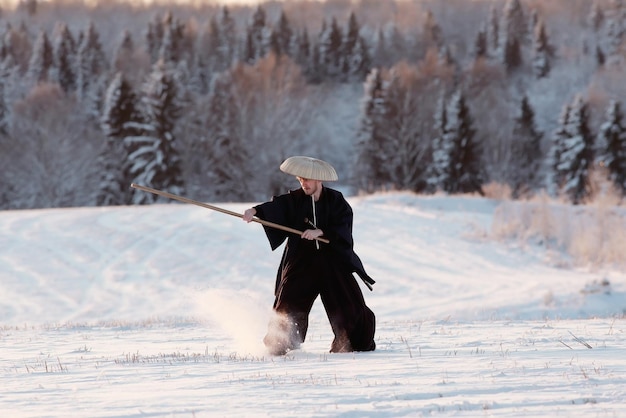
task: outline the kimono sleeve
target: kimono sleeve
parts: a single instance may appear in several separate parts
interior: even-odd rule
[[[271,201],[255,206],[256,211],[256,215],[259,219],[283,225],[288,225],[289,221],[288,217],[289,203],[287,199],[283,196],[276,196]],[[269,242],[272,250],[274,250],[280,246],[289,236],[289,232],[263,225],[263,227]]]

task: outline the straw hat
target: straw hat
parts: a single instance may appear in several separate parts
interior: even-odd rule
[[[308,179],[323,181],[337,181],[338,177],[336,171],[329,163],[315,158],[303,156],[294,156],[286,159],[280,166],[280,170],[288,174]]]

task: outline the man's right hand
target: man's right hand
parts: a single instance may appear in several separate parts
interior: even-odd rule
[[[254,208],[250,208],[246,210],[243,215],[242,218],[245,222],[251,222],[253,218],[256,214],[256,209]]]

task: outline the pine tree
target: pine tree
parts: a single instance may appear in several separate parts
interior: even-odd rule
[[[589,128],[589,114],[588,105],[579,94],[574,100],[571,106],[567,123],[565,127],[565,136],[563,139],[563,148],[558,168],[559,172],[563,173],[563,191],[575,205],[584,201],[590,195],[590,173],[593,163],[593,137]]]
[[[163,35],[158,53],[158,59],[163,61],[169,65],[174,66],[181,61],[190,59],[192,54],[192,45],[194,44],[187,39],[186,29],[185,25],[173,17],[171,13],[167,13],[164,19],[163,26]]]
[[[528,33],[527,28],[526,19],[521,5],[520,0],[507,0],[503,11],[500,41],[500,55],[503,63],[507,71],[512,71],[520,67],[523,61],[522,56],[522,45],[526,43]]]
[[[357,44],[353,52],[348,58],[350,60],[348,66],[348,81],[363,81],[371,68],[371,60],[370,49],[366,42],[364,37],[360,36],[357,42]]]
[[[320,39],[318,39],[311,44],[311,51],[309,63],[306,69],[305,73],[309,82],[313,84],[320,83],[323,81],[326,76],[326,69],[323,64],[322,59],[322,54],[321,50]]]
[[[385,118],[385,83],[381,70],[374,68],[367,77],[364,84],[364,94],[361,104],[360,122],[357,134],[357,160],[355,172],[357,185],[367,191],[372,191],[388,182],[389,178],[386,163],[386,156],[380,151],[383,149],[385,140],[382,131]]]
[[[622,194],[622,196],[626,196],[626,120],[620,102],[612,100],[608,107],[606,115],[606,121],[601,125],[598,137],[598,161],[600,165],[607,168],[609,178],[615,185]]]
[[[533,34],[534,34],[533,41],[533,67],[536,78],[540,78],[547,77],[551,69],[551,61],[554,56],[554,51],[552,46],[550,45],[543,21],[539,20],[536,25]]]
[[[424,22],[422,26],[421,35],[417,45],[418,59],[422,59],[426,54],[428,50],[432,48],[439,51],[444,45],[444,41],[441,27],[430,10],[427,10],[425,15]]]
[[[222,39],[221,29],[216,16],[212,16],[204,28],[198,40],[196,47],[196,56],[206,63],[207,71],[210,72],[214,71],[219,72],[226,68],[222,62],[221,64],[222,59],[220,56],[221,51]]]
[[[273,28],[271,38],[272,38],[271,49],[275,54],[279,56],[283,54],[291,56],[293,51],[291,50],[294,33],[287,17],[283,9],[279,18],[277,25]]]
[[[445,185],[445,191],[452,193],[472,193],[477,192],[482,194],[482,186],[484,181],[479,146],[475,138],[476,131],[473,127],[473,120],[462,92],[458,91],[451,99],[447,114],[448,118],[444,140],[449,152],[446,174],[447,181]]]
[[[594,0],[592,4],[588,18],[589,23],[595,33],[598,33],[602,27],[604,22],[604,13],[602,9],[598,4],[597,0]]]
[[[503,45],[502,46],[502,62],[507,72],[511,72],[521,67],[522,63],[522,58],[521,45],[518,37],[512,36],[506,33],[501,36]]]
[[[311,46],[307,29],[306,30],[306,26],[302,31],[298,32],[296,36],[296,50],[294,58],[295,62],[303,69],[303,73],[308,76],[309,72],[310,65],[311,59]]]
[[[435,192],[439,190],[443,190],[448,182],[447,176],[448,172],[450,152],[447,141],[445,141],[447,132],[447,111],[445,97],[443,94],[439,100],[434,119],[434,135],[432,139],[430,148],[432,155],[431,161],[428,168],[427,175],[427,184],[429,192]]]
[[[181,108],[178,101],[179,88],[176,84],[174,76],[167,71],[164,63],[160,61],[155,64],[153,70],[143,88],[144,95],[142,99],[143,106],[144,130],[142,136],[125,139],[130,152],[129,158],[131,162],[130,174],[133,178],[133,182],[177,194],[184,194],[184,183],[182,177],[181,161],[177,148],[174,132],[175,123],[180,115]],[[160,199],[145,193],[133,193],[132,202],[138,204],[150,203]]]
[[[542,133],[538,131],[535,121],[535,113],[530,104],[527,97],[525,96],[521,99],[520,112],[515,119],[512,138],[512,158],[508,173],[513,196],[516,198],[538,189],[542,184],[540,175],[542,166],[543,157],[541,149]]]
[[[526,43],[528,32],[528,27],[525,15],[520,0],[507,0],[504,7],[503,14],[503,22],[502,29],[507,38],[511,40],[516,39],[520,45]]]
[[[146,45],[147,51],[151,58],[151,62],[157,62],[165,30],[164,21],[159,14],[156,14],[150,22],[148,22],[148,27],[146,31],[145,38]]]
[[[10,111],[9,107],[7,103],[5,91],[5,82],[4,78],[0,78],[0,137],[6,136],[9,132],[11,123],[10,122]]]
[[[389,42],[383,29],[379,28],[376,32],[376,37],[373,45],[372,60],[372,64],[374,68],[379,67],[387,67],[391,65],[391,54]]]
[[[492,55],[496,56],[499,49],[500,41],[500,31],[499,16],[495,4],[491,4],[489,12],[488,25],[488,40],[489,50],[493,51]]]
[[[10,104],[15,102],[16,99],[23,97],[22,75],[19,66],[15,61],[12,54],[7,54],[5,58],[0,63],[0,81],[4,87],[4,99],[8,106],[9,113],[11,113],[11,108]]]
[[[130,171],[129,151],[125,145],[126,138],[135,138],[141,134],[142,121],[141,114],[138,108],[138,99],[131,86],[122,73],[118,72],[107,89],[101,123],[102,129],[107,138],[107,144],[99,158],[99,162],[101,177],[100,187],[97,199],[97,205],[117,205],[130,203],[130,197],[129,186],[133,180]]]
[[[548,173],[548,177],[546,181],[550,194],[555,195],[562,187],[564,182],[565,176],[564,166],[562,165],[563,155],[565,148],[565,143],[569,135],[567,129],[570,119],[571,107],[568,102],[563,108],[559,117],[558,123],[558,127],[554,132],[551,138],[551,143],[548,158],[548,165],[550,169]]]
[[[77,45],[73,36],[66,24],[61,24],[58,28],[58,33],[54,45],[54,53],[56,72],[56,79],[60,86],[66,93],[72,91],[76,88],[76,76],[75,72]]]
[[[124,72],[130,70],[130,68],[127,68],[129,61],[130,63],[135,52],[135,47],[133,39],[131,34],[129,30],[124,30],[121,35],[120,39],[116,48],[115,48],[113,61],[115,70]]]
[[[343,59],[342,71],[344,74],[344,79],[347,80],[350,78],[353,65],[352,62],[355,58],[354,56],[360,37],[360,26],[353,11],[351,12],[348,21],[348,25],[346,29],[344,38],[342,42],[342,61]]]
[[[77,55],[77,91],[78,97],[82,100],[90,100],[91,95],[101,88],[100,76],[104,74],[107,68],[107,62],[100,42],[99,35],[91,21],[86,32],[78,48]]]
[[[27,76],[30,81],[35,84],[49,81],[49,76],[54,64],[54,58],[53,49],[46,32],[41,30],[34,45],[32,55],[29,64],[28,72]]]
[[[596,54],[595,54],[597,66],[600,67],[604,66],[604,65],[606,61],[606,57],[601,47],[600,46],[596,46]]]
[[[179,52],[176,37],[173,27],[168,25],[165,29],[159,52],[158,58],[162,61],[168,65],[173,65],[179,60],[178,56]]]
[[[323,76],[328,77],[335,80],[339,78],[342,72],[342,54],[343,34],[335,18],[334,17],[328,27],[324,21],[322,29],[319,36],[318,50],[319,52],[319,60]]]
[[[191,63],[190,70],[189,89],[197,93],[202,96],[206,95],[208,93],[211,79],[211,71],[208,63],[209,59],[203,51],[201,51],[199,45],[196,48],[197,50]],[[199,38],[198,44],[202,43],[200,38]]]
[[[484,27],[481,27],[478,32],[475,39],[474,44],[473,56],[475,60],[484,59],[488,57],[488,42],[487,33]]]
[[[364,38],[360,33],[361,28],[354,13],[351,13],[349,18],[348,25],[342,45],[343,50],[341,59],[343,60],[342,71],[344,81],[362,81],[369,72],[371,65],[371,57],[368,46]]]
[[[253,64],[267,53],[269,49],[270,33],[266,25],[266,15],[265,11],[261,5],[259,5],[253,15],[251,23],[247,30],[246,41],[244,53],[244,59],[246,63]]]
[[[235,61],[238,53],[237,45],[238,43],[238,38],[236,24],[227,7],[225,5],[222,10],[221,18],[219,22],[220,28],[220,56],[224,64],[224,69],[231,67]]]
[[[606,12],[606,25],[607,29],[606,38],[606,45],[605,49],[610,57],[611,62],[619,63],[623,62],[626,52],[626,48],[625,44],[626,40],[626,2],[623,0],[612,0],[609,5]]]
[[[410,49],[409,45],[404,33],[394,24],[393,24],[387,32],[386,38],[388,39],[388,43],[390,51],[392,54],[390,61],[390,65],[391,65],[400,60],[407,55]]]
[[[15,29],[9,23],[3,36],[3,42],[6,53],[12,57],[13,61],[18,67],[21,72],[25,72],[28,68],[29,61],[32,57],[32,53],[33,47],[31,43],[31,37],[24,23],[22,23],[19,28]]]

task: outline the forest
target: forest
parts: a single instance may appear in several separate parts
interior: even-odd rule
[[[402,189],[418,193],[484,193],[487,185],[499,184],[516,200],[544,192],[578,205],[590,201],[601,187],[611,187],[622,199],[626,193],[626,0],[391,0],[265,1],[246,6],[195,1],[187,4],[160,2],[138,6],[119,1],[23,0],[15,7],[3,5],[0,10],[0,210],[157,203],[160,197],[129,189],[132,182],[203,201],[236,202],[262,201],[297,185],[277,168],[290,155],[311,155],[333,163],[341,180],[334,186],[349,194]]]

